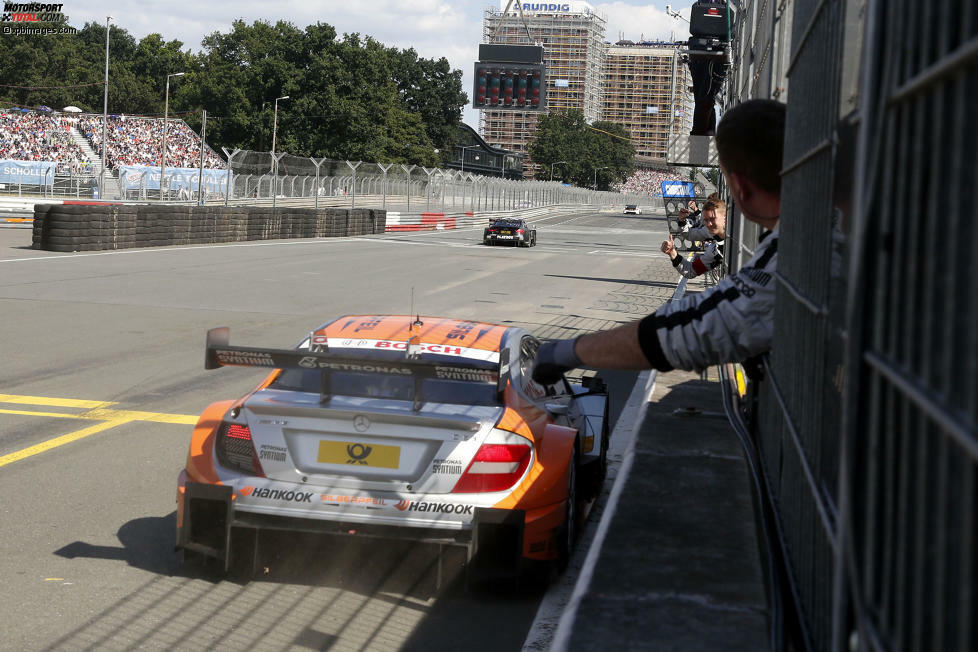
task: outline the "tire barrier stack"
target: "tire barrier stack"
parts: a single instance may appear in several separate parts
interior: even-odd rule
[[[34,206],[33,249],[60,252],[110,250],[143,247],[222,243],[243,241],[354,236],[381,233],[386,231],[386,211],[371,209],[310,208],[230,206],[176,206],[99,204],[79,205],[38,204]]]

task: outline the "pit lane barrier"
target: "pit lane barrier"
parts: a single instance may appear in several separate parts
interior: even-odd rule
[[[373,209],[310,208],[254,206],[199,206],[127,205],[119,203],[66,201],[62,204],[36,204],[34,208],[32,248],[57,252],[112,250],[142,247],[224,243],[257,240],[359,236],[386,232],[386,211]]]

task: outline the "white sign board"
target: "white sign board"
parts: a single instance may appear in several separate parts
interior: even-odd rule
[[[524,14],[540,14],[583,13],[588,14],[595,13],[595,9],[588,3],[580,0],[563,0],[565,1],[545,2],[521,2],[522,7]],[[500,9],[504,11],[509,3],[509,0],[500,0]],[[518,13],[515,0],[510,8],[510,13]]]

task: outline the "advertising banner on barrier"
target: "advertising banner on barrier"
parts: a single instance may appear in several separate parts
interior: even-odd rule
[[[159,190],[160,184],[160,168],[147,166],[120,166],[120,180],[125,191],[142,189]],[[201,172],[198,168],[168,168],[165,169],[169,190],[181,190],[196,191],[198,187],[198,179]],[[203,169],[203,183],[205,192],[223,192],[227,183],[228,170],[216,169]]]
[[[56,162],[50,161],[36,161],[0,160],[0,184],[9,184],[40,185],[53,186]]]

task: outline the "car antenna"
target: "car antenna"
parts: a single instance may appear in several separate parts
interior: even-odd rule
[[[415,359],[420,356],[421,350],[420,332],[414,333],[416,326],[419,330],[423,325],[420,315],[416,313],[416,320],[409,326],[409,338],[407,346],[407,358],[411,359]],[[411,287],[411,312],[414,312],[414,286]]]
[[[420,327],[424,325],[419,313],[416,313],[416,319],[411,325],[412,331],[414,327]],[[415,312],[414,305],[414,286],[412,286],[411,291],[411,312]]]

